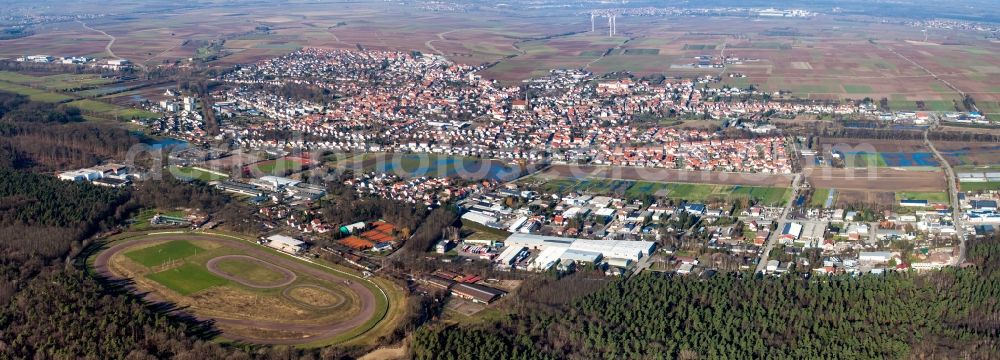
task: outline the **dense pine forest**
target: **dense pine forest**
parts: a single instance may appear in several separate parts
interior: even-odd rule
[[[708,280],[692,277],[646,274],[616,281],[595,293],[558,308],[526,304],[517,307],[501,320],[482,326],[439,326],[418,331],[413,345],[416,359],[638,359],[707,358],[758,359],[855,358],[994,358],[1000,351],[1000,274],[996,273],[1000,239],[987,239],[972,246],[969,254],[979,266],[927,274],[892,274],[881,276],[795,278],[757,278],[740,274],[721,275]]]

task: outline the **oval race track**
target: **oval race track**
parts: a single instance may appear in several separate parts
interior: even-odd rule
[[[178,240],[190,240],[218,242],[240,250],[254,258],[267,262],[273,265],[335,283],[342,284],[359,296],[360,311],[348,318],[329,324],[301,324],[259,320],[211,318],[185,312],[182,314],[192,316],[202,321],[213,321],[217,324],[259,329],[263,330],[307,333],[312,334],[301,338],[284,338],[278,339],[256,338],[223,332],[224,337],[241,342],[282,345],[293,345],[307,343],[337,336],[364,324],[375,315],[376,307],[375,294],[358,281],[312,267],[300,261],[270,252],[253,243],[205,234],[164,234],[154,235],[139,239],[122,241],[100,252],[94,260],[94,270],[101,276],[111,279],[121,279],[107,266],[114,255],[139,245]],[[144,294],[144,300],[152,302],[164,302],[152,293],[131,289],[136,293]]]
[[[242,255],[225,255],[210,259],[206,262],[205,266],[207,270],[218,276],[241,284],[249,287],[262,289],[277,288],[289,285],[296,280],[297,276],[292,271],[265,261],[250,256]],[[257,262],[270,269],[282,274],[284,278],[280,282],[272,284],[256,284],[238,276],[227,273],[218,268],[218,262],[231,259],[240,259]]]

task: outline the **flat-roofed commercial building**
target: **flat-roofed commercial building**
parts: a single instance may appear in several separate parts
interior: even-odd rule
[[[597,240],[580,239],[517,233],[510,235],[504,242],[506,246],[525,247],[531,249],[544,250],[550,248],[560,248],[582,252],[599,254],[604,258],[612,258],[627,259],[635,261],[647,256],[655,250],[655,243],[648,241]]]

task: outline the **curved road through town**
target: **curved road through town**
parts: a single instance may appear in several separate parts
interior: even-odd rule
[[[180,310],[174,310],[180,315],[192,316],[201,321],[214,321],[217,325],[252,328],[265,330],[307,333],[311,335],[298,338],[286,338],[276,339],[256,338],[223,332],[224,337],[241,342],[282,345],[302,344],[334,337],[363,325],[376,314],[376,295],[358,281],[348,278],[354,276],[342,276],[312,267],[283,255],[275,254],[247,241],[230,239],[208,234],[182,233],[170,233],[168,234],[148,234],[153,237],[122,241],[104,250],[95,258],[93,267],[98,275],[111,279],[122,279],[109,268],[109,262],[115,255],[138,245],[180,240],[205,240],[223,243],[228,246],[238,249],[258,259],[301,273],[334,283],[342,284],[358,295],[361,309],[344,320],[326,324],[303,324],[262,320],[214,318],[205,317]],[[143,292],[133,289],[137,293],[143,294],[144,299],[151,302],[165,302],[151,292]]]

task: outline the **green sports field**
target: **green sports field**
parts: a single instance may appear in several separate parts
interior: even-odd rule
[[[203,251],[203,249],[187,241],[173,241],[129,252],[125,254],[125,256],[142,265],[150,268],[158,266],[168,262],[180,260]]]
[[[157,282],[182,295],[188,295],[209,288],[226,284],[228,280],[220,278],[207,271],[204,267],[191,263],[187,263],[178,267],[147,275],[147,278]]]
[[[205,182],[209,182],[223,180],[228,178],[228,176],[221,175],[217,173],[207,171],[192,167],[187,167],[171,166],[169,170],[171,174],[178,178],[193,179]]]

